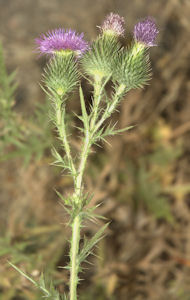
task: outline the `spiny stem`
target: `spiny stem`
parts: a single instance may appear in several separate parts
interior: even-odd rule
[[[81,153],[81,157],[77,173],[75,180],[75,192],[73,197],[75,202],[79,209],[83,210],[82,209],[81,201],[82,201],[81,195],[82,193],[82,182],[85,168],[88,156],[90,151],[91,143],[93,136],[93,128],[95,125],[98,113],[98,109],[101,98],[102,90],[100,81],[95,87],[94,104],[94,108],[92,117],[91,122],[88,127],[89,129],[86,128],[84,141]],[[72,235],[71,244],[70,259],[71,263],[70,276],[70,300],[77,300],[78,273],[79,267],[77,259],[79,251],[80,233],[80,229],[82,221],[80,217],[80,211],[74,218],[72,226]]]
[[[94,103],[92,112],[92,116],[90,124],[90,129],[93,129],[97,118],[99,105],[101,99],[102,89],[101,83],[101,79],[97,79],[95,82],[94,87]]]
[[[70,300],[77,300],[77,293],[78,275],[78,271],[79,267],[77,259],[79,248],[80,235],[80,231],[81,219],[79,215],[77,215],[74,219],[72,226],[72,235],[71,246],[70,255],[71,263],[70,282]]]
[[[86,131],[86,134],[83,147],[81,154],[81,159],[78,170],[78,174],[76,180],[76,194],[79,199],[81,195],[82,185],[82,181],[85,168],[86,163],[90,149],[90,145],[91,145],[90,141],[91,139],[89,131]]]
[[[73,174],[76,174],[76,171],[71,154],[69,142],[68,143],[67,136],[65,120],[65,108],[62,109],[62,106],[60,102],[58,102],[56,106],[56,121],[59,134],[60,137],[63,143],[64,149],[69,162],[69,164],[71,168]]]
[[[109,103],[104,113],[101,118],[97,123],[94,128],[94,132],[95,132],[99,129],[106,119],[110,117],[110,116],[114,111],[116,107],[117,106],[120,99],[123,94],[125,88],[126,87],[121,84],[116,91],[114,97],[113,101],[110,105]]]
[[[110,106],[108,106],[100,121],[96,125],[96,121],[98,116],[98,109],[101,98],[102,90],[101,83],[99,82],[95,84],[94,103],[94,108],[92,116],[91,121],[88,127],[91,130],[86,129],[85,133],[85,137],[83,147],[81,153],[81,158],[76,178],[74,178],[75,184],[75,192],[73,197],[76,204],[78,208],[82,209],[81,201],[82,201],[81,197],[82,189],[82,181],[85,168],[90,149],[91,145],[91,141],[93,137],[93,135],[107,118],[109,117],[114,110],[120,98],[122,92],[121,88],[116,91],[115,95],[114,100]],[[72,227],[72,234],[70,256],[71,267],[70,270],[70,300],[77,300],[77,294],[78,276],[79,266],[78,259],[80,236],[80,229],[82,220],[80,216],[80,209],[79,213],[74,217]]]
[[[71,264],[70,275],[70,300],[77,300],[77,293],[78,275],[78,271],[79,267],[77,259],[79,250],[80,234],[80,230],[82,219],[81,221],[80,215],[79,217],[80,211],[74,218],[72,226],[72,236],[71,243],[70,260]],[[81,200],[82,181],[85,167],[87,159],[89,153],[90,145],[89,132],[86,132],[86,135],[81,155],[81,159],[78,170],[75,186],[75,192],[73,198],[78,207],[82,207],[81,203],[82,199]]]

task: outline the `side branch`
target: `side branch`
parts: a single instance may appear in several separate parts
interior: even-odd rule
[[[73,175],[75,176],[76,172],[76,171],[71,154],[70,147],[67,137],[66,127],[65,120],[65,108],[62,108],[61,103],[58,103],[56,106],[56,124],[60,138],[63,143],[63,145],[69,164],[69,165]]]
[[[122,97],[125,90],[125,86],[121,84],[117,89],[114,95],[112,103],[109,103],[106,108],[101,118],[96,124],[94,128],[93,134],[96,133],[103,123],[104,123],[106,119],[108,119],[115,110],[121,98]]]

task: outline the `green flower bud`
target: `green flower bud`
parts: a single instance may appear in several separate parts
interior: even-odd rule
[[[140,88],[147,84],[150,79],[151,75],[151,70],[149,58],[147,51],[140,43],[135,43],[132,47],[131,49],[123,49],[119,52],[117,57],[115,60],[115,71],[113,75],[113,80],[115,83],[125,85],[127,91],[134,88]]]
[[[113,65],[115,56],[121,47],[116,37],[107,35],[103,35],[93,42],[91,46],[91,49],[85,53],[82,59],[82,66],[87,75],[91,76],[92,77],[97,80],[100,80],[107,77],[111,76],[113,72]]]
[[[44,81],[47,88],[50,92],[52,94],[55,96],[57,95],[63,97],[74,89],[77,85],[79,81],[79,72],[77,67],[77,63],[72,53],[66,52],[62,53],[60,50],[60,53],[52,58],[48,64],[45,70],[44,77]]]

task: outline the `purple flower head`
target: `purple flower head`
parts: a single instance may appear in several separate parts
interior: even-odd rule
[[[147,47],[156,46],[155,42],[157,35],[159,32],[157,28],[156,24],[153,18],[149,17],[144,20],[136,24],[134,28],[134,37],[137,42],[142,43]]]
[[[83,39],[84,34],[83,33],[79,34],[72,30],[71,29],[67,30],[60,28],[61,29],[56,29],[52,31],[47,32],[46,34],[42,34],[39,38],[36,39],[36,44],[38,45],[37,50],[42,54],[51,54],[51,55],[58,51],[66,50],[69,51],[74,51],[77,56],[81,56],[89,47],[87,42]]]
[[[101,27],[100,26],[102,33],[107,32],[116,35],[124,35],[124,31],[125,31],[124,27],[125,23],[124,18],[120,16],[117,14],[110,13],[106,18],[103,23]]]

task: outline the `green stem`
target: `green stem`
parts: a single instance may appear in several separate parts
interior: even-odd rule
[[[77,215],[74,219],[72,227],[72,236],[71,245],[70,256],[71,262],[70,281],[70,300],[77,300],[77,293],[78,275],[78,271],[79,267],[77,259],[79,249],[80,233],[81,219],[79,215]]]
[[[80,201],[81,192],[82,188],[82,181],[86,163],[89,153],[91,144],[92,136],[93,138],[93,133],[91,133],[91,131],[93,132],[93,129],[95,125],[95,123],[97,119],[98,114],[98,110],[101,98],[102,92],[102,88],[101,81],[103,80],[99,79],[101,80],[96,80],[94,86],[94,102],[92,114],[89,129],[87,127],[85,133],[85,138],[81,154],[81,158],[78,170],[78,174],[76,178],[76,189],[75,193],[77,197],[76,196],[76,201]]]
[[[69,164],[73,174],[76,174],[76,171],[71,154],[69,142],[68,143],[67,136],[65,120],[65,108],[62,109],[61,103],[58,102],[57,106],[56,107],[56,122],[59,134],[60,137],[63,143],[64,148]]]
[[[110,105],[109,103],[104,113],[99,121],[94,128],[94,132],[93,133],[97,132],[97,131],[101,126],[107,118],[109,118],[116,108],[120,99],[124,92],[125,88],[125,86],[121,84],[116,91],[114,96],[113,101]]]
[[[77,207],[79,212],[74,218],[72,226],[72,236],[71,245],[70,260],[71,264],[70,275],[70,300],[77,300],[78,271],[79,271],[78,259],[80,236],[80,229],[82,220],[80,216],[80,212],[83,208],[82,201],[82,182],[85,168],[88,156],[90,151],[91,143],[93,136],[93,128],[97,119],[98,115],[98,111],[99,105],[101,99],[102,89],[101,82],[99,81],[95,83],[94,90],[94,104],[93,111],[90,123],[88,127],[85,132],[85,137],[81,153],[81,157],[77,173],[75,180],[75,192],[73,198]]]
[[[94,84],[94,103],[92,112],[92,116],[90,124],[90,128],[91,130],[93,129],[97,119],[98,114],[98,110],[101,98],[102,92],[102,88],[101,81],[102,81],[101,79],[97,79]]]
[[[78,213],[74,218],[72,226],[72,237],[71,242],[70,261],[71,265],[70,272],[70,300],[77,300],[77,296],[78,274],[79,267],[78,263],[78,259],[80,236],[80,229],[82,220],[80,216],[80,210],[82,209],[82,205],[81,201],[82,201],[81,195],[82,189],[82,180],[86,163],[90,147],[90,145],[89,132],[86,132],[85,143],[84,141],[83,149],[81,155],[81,159],[76,179],[75,188],[75,192],[73,197],[76,204],[78,208]]]
[[[91,143],[90,144],[91,136],[91,135],[89,131],[87,129],[86,134],[83,147],[81,154],[81,159],[78,170],[78,174],[76,180],[76,195],[78,199],[76,200],[80,201],[82,189],[82,181],[84,172],[87,159],[89,154]]]
[[[75,203],[75,214],[73,218],[72,229],[71,247],[70,254],[70,300],[77,300],[77,291],[78,279],[79,265],[78,258],[79,252],[80,234],[81,222],[82,224],[81,212],[83,208],[82,189],[82,182],[85,168],[90,149],[92,143],[93,137],[96,132],[100,127],[104,121],[108,118],[115,109],[121,96],[123,92],[124,87],[120,86],[116,91],[112,104],[108,105],[101,119],[97,122],[99,114],[99,106],[104,85],[101,84],[101,81],[96,81],[94,87],[94,103],[91,117],[89,122],[89,126],[85,127],[85,136],[83,145],[80,158],[81,157],[79,165],[77,172],[76,172],[73,164],[69,146],[66,136],[65,126],[60,126],[61,130],[60,135],[63,140],[64,145],[67,157],[70,162],[76,176],[73,177],[75,187],[75,191],[73,196],[73,200]],[[65,119],[61,117],[61,120]]]

